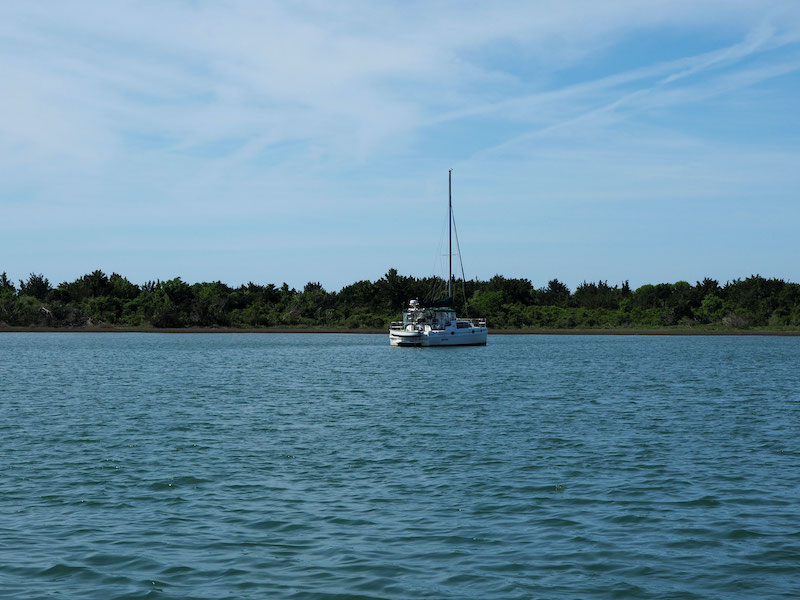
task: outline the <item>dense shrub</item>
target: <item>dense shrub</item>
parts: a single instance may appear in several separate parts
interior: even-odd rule
[[[283,284],[229,286],[221,282],[187,284],[179,277],[166,281],[149,281],[137,286],[115,272],[109,277],[99,270],[53,288],[45,276],[33,273],[17,287],[4,274],[0,275],[0,323],[19,326],[80,326],[88,324],[166,327],[314,327],[383,328],[396,319],[410,298],[434,299],[444,294],[447,283],[438,278],[403,277],[391,268],[384,277],[374,282],[363,280],[344,287],[338,293],[326,291],[320,283],[310,282],[300,291]],[[612,286],[606,281],[584,282],[573,291],[555,278],[539,289],[528,279],[514,279],[496,275],[487,281],[455,282],[459,292],[453,300],[459,314],[486,317],[492,328],[533,328],[544,329],[636,327],[715,327],[740,329],[752,327],[800,328],[800,285],[757,275],[722,284],[708,277],[695,285],[685,282],[649,284],[632,291],[627,282]]]

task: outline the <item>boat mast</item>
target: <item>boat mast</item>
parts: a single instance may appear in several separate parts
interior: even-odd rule
[[[452,208],[452,169],[449,169],[448,176],[448,209],[449,241],[449,268],[448,291],[448,295],[452,301],[453,294],[452,285]]]
[[[452,285],[452,169],[449,169],[448,176],[448,210],[449,242],[449,268],[448,291],[448,296],[452,299],[453,294]]]

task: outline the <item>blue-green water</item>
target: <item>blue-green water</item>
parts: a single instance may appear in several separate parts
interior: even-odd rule
[[[800,583],[800,338],[492,336],[487,347],[440,349],[389,348],[386,335],[319,335],[1,334],[0,347],[0,597],[13,598],[798,598]]]

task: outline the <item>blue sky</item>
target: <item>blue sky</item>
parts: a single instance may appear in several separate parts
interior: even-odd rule
[[[440,240],[446,221],[447,169],[454,169],[454,202],[467,277],[529,277],[538,288],[555,276],[572,287],[584,280],[630,281],[632,285],[714,277],[722,281],[754,274],[800,280],[800,1],[612,1],[466,2],[32,2],[4,3],[0,9],[0,266],[15,280],[40,271],[56,284],[99,268],[137,281],[180,276],[189,281],[321,283],[330,291],[360,279],[378,279],[391,267],[418,277],[441,272]]]

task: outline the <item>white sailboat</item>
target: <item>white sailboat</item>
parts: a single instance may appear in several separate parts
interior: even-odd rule
[[[449,264],[448,295],[445,299],[434,302],[421,302],[417,299],[411,299],[408,306],[403,312],[403,320],[390,323],[389,337],[391,346],[447,346],[486,345],[488,334],[485,319],[459,319],[452,304],[453,292],[452,257],[452,227],[453,223],[452,206],[452,169],[449,173],[448,213],[449,217],[448,227],[449,233]]]

